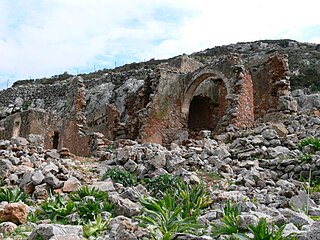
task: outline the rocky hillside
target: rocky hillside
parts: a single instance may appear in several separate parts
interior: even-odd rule
[[[246,68],[253,71],[264,61],[268,58],[270,53],[277,52],[287,54],[289,59],[289,64],[291,72],[291,85],[292,89],[305,89],[305,93],[315,93],[320,91],[320,44],[302,43],[292,40],[262,40],[254,42],[231,44],[232,45],[221,46],[191,54],[190,57],[207,64],[218,61],[222,58],[232,53],[238,53],[243,61]],[[87,89],[86,98],[87,105],[86,112],[86,117],[90,120],[90,115],[94,112],[108,104],[114,103],[124,116],[124,99],[129,95],[136,92],[143,84],[146,80],[156,74],[155,69],[162,63],[166,63],[173,60],[179,56],[173,58],[161,60],[151,60],[144,62],[128,64],[114,69],[105,69],[92,73],[79,75],[84,79],[85,88]],[[67,110],[66,90],[72,76],[66,73],[48,78],[16,81],[11,89],[1,91],[0,98],[0,118],[5,116],[11,111],[18,111],[17,108],[41,108],[64,115]]]
[[[79,158],[69,153],[67,149],[55,150],[46,150],[41,147],[41,139],[32,134],[28,139],[14,138],[9,141],[0,141],[0,172],[1,176],[0,205],[0,232],[5,239],[93,239],[255,239],[258,234],[266,233],[270,236],[261,239],[269,239],[278,234],[280,239],[320,239],[320,170],[320,118],[316,116],[299,115],[289,116],[280,123],[275,124],[269,123],[257,124],[253,129],[220,135],[211,140],[203,130],[204,140],[188,140],[181,145],[173,144],[168,148],[155,144],[142,144],[129,140],[120,140],[106,144],[100,142],[95,156],[88,158]]]
[[[152,143],[140,143],[128,139],[108,140],[100,133],[94,133],[90,143],[94,148],[94,155],[85,157],[74,156],[67,148],[55,149],[45,149],[43,136],[30,134],[27,138],[14,137],[9,140],[0,140],[0,239],[56,240],[60,239],[167,240],[254,239],[273,240],[295,239],[302,240],[320,240],[320,96],[319,92],[320,46],[288,40],[241,43],[209,49],[189,55],[190,57],[204,63],[214,62],[230,53],[239,53],[247,69],[254,71],[273,51],[288,54],[292,81],[293,95],[299,103],[298,111],[293,114],[275,113],[255,122],[253,128],[227,132],[213,136],[206,130],[200,131],[196,138],[172,143],[167,147]],[[81,87],[86,89],[86,106],[85,113],[88,120],[102,106],[112,102],[119,110],[121,118],[125,117],[125,100],[129,95],[133,95],[156,74],[156,68],[169,59],[130,64],[111,70],[103,70],[82,76]],[[17,82],[12,88],[0,92],[0,119],[26,108],[40,108],[63,115],[70,111],[69,97],[71,76],[66,73],[48,79],[30,80]]]

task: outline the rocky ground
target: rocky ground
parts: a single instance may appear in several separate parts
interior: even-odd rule
[[[297,239],[320,239],[320,139],[320,119],[316,111],[311,114],[283,115],[269,116],[279,123],[257,123],[253,129],[238,131],[231,129],[226,134],[210,137],[210,132],[202,131],[198,140],[188,140],[180,144],[172,143],[169,148],[154,144],[142,144],[129,140],[121,140],[107,143],[101,142],[94,157],[84,158],[73,156],[67,149],[55,150],[44,150],[40,136],[31,135],[27,140],[19,137],[0,141],[0,172],[2,189],[0,193],[0,232],[3,239],[81,239],[85,237],[91,239],[237,239],[237,233],[245,234],[248,239],[257,239],[248,231],[265,219],[268,225],[274,224],[275,232],[281,230],[283,239],[295,239],[289,234],[294,233]],[[189,212],[180,211],[170,223],[170,218],[175,210],[184,207],[181,192],[191,193],[193,189],[202,187],[201,193],[190,204],[201,200],[200,204],[191,208]],[[232,210],[224,208],[229,204],[240,211],[232,218],[236,230],[229,234],[219,231],[227,226],[226,218]],[[157,218],[149,203],[161,205],[156,213],[165,213],[168,218]],[[161,199],[170,199],[177,202],[171,210]],[[187,218],[194,224],[200,225],[198,230],[182,221]],[[101,190],[99,194],[88,191],[93,188]],[[114,168],[124,170],[111,173]],[[161,221],[165,222],[167,229],[161,225]],[[148,225],[145,217],[150,217]],[[158,177],[166,175],[167,179]],[[89,187],[86,192],[84,185]],[[176,184],[180,181],[186,184]],[[107,193],[107,197],[100,193]]]

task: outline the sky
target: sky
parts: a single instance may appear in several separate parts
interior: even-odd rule
[[[292,39],[304,42],[320,43],[320,25],[319,0],[270,0],[266,1],[250,0],[104,0],[0,0],[0,89],[5,89],[17,80],[33,78],[49,77],[66,71],[71,74],[86,73],[105,68],[113,68],[127,63],[145,61],[152,58],[159,59],[168,58],[185,53],[188,54],[216,46],[240,42],[267,39]]]

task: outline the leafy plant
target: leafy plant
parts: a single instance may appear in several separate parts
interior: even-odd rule
[[[309,153],[305,153],[301,154],[298,158],[298,160],[302,162],[306,162],[311,163],[313,158],[311,154]]]
[[[88,196],[92,196],[94,197],[96,201],[107,201],[108,199],[108,193],[101,190],[97,188],[93,187],[84,186],[80,188],[75,192],[73,192],[69,194],[70,199],[74,201],[82,201],[83,198]]]
[[[107,171],[102,178],[102,180],[104,180],[108,178],[110,178],[114,181],[121,184],[126,187],[133,186],[137,184],[137,180],[135,176],[131,173],[125,170],[123,170],[119,168],[114,168]]]
[[[71,201],[67,201],[60,195],[56,195],[58,196],[53,196],[46,201],[41,204],[40,207],[40,211],[36,214],[41,218],[48,218],[54,221],[61,221],[65,223],[66,221],[65,217],[75,212],[76,210],[76,203]]]
[[[77,207],[77,211],[83,222],[87,222],[90,220],[94,220],[95,217],[105,211],[112,212],[113,208],[114,210],[114,205],[108,202],[109,201],[103,202],[98,202],[94,200],[90,199],[87,200],[79,203]]]
[[[95,216],[94,221],[89,220],[89,222],[83,226],[83,230],[84,236],[88,238],[92,236],[97,237],[98,234],[103,231],[107,230],[108,226],[109,223],[111,219],[111,214],[109,217],[107,221],[103,221],[100,213],[99,215]]]
[[[10,189],[6,187],[2,187],[1,189],[0,187],[0,202],[4,201],[9,202],[17,202],[21,201],[27,203],[28,195],[20,190],[21,189],[17,187],[13,189]]]
[[[171,194],[165,192],[163,199],[159,200],[151,197],[145,199],[141,199],[140,202],[143,206],[142,215],[135,218],[140,221],[141,225],[149,229],[154,237],[158,236],[157,231],[161,232],[164,240],[169,240],[173,239],[175,233],[182,232],[186,232],[197,233],[198,230],[204,226],[197,223],[197,219],[195,216],[191,216],[184,218],[182,213],[183,209],[181,207],[176,201]]]
[[[272,225],[271,231],[269,228],[267,222],[265,218],[261,218],[256,226],[252,225],[247,226],[249,230],[253,235],[252,239],[248,236],[244,234],[233,234],[233,238],[234,237],[241,240],[252,240],[250,239],[257,240],[292,240],[296,238],[292,235],[286,236],[288,237],[283,237],[282,235],[285,225],[282,226],[276,230],[275,225]]]
[[[297,145],[297,146],[300,151],[304,151],[306,147],[309,147],[312,152],[320,151],[320,138],[315,138],[309,137],[311,138],[306,138],[300,141]]]
[[[178,186],[178,185],[181,181],[181,179],[180,178],[167,173],[163,174],[151,179],[145,179],[146,184],[146,188],[150,191],[153,196],[157,195],[160,193],[161,197],[166,191],[170,192],[173,192]]]
[[[236,234],[241,232],[241,231],[239,227],[239,217],[241,210],[237,204],[233,205],[228,201],[225,206],[223,210],[223,215],[221,219],[219,220],[223,223],[222,224],[221,226],[213,225],[213,236],[228,235]]]
[[[179,182],[177,190],[175,194],[176,197],[178,202],[182,209],[182,213],[183,217],[186,217],[194,215],[199,216],[201,212],[201,210],[209,206],[212,202],[209,192],[206,189],[204,184],[202,183],[196,185],[190,186],[183,182]]]
[[[28,238],[28,234],[27,233],[32,231],[34,229],[31,226],[27,225],[19,225],[14,231],[8,234],[9,233],[5,233],[4,235],[4,239],[10,238],[11,239],[26,239]]]
[[[72,214],[78,214],[80,218],[77,221],[77,223],[86,223],[90,220],[94,220],[98,215],[105,211],[111,212],[114,207],[111,203],[107,201],[105,192],[95,189],[87,188],[83,188],[76,192],[72,196],[73,200],[66,200],[60,195],[50,197],[47,201],[43,202],[35,213],[31,214],[29,218],[31,222],[36,222],[41,219],[50,219],[55,222],[58,222],[64,224],[70,223],[66,217]],[[93,199],[87,199],[79,197],[81,196],[85,197],[88,196],[92,196],[93,195],[97,196]]]

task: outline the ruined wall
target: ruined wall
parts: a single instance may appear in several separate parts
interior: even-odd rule
[[[204,66],[200,63],[184,56],[180,60],[180,64],[172,64],[160,65],[159,70],[160,76],[158,80],[158,85],[154,92],[151,100],[144,111],[146,118],[139,122],[143,122],[142,127],[139,133],[142,142],[154,142],[162,144],[167,144],[173,141],[186,139],[188,136],[188,120],[190,105],[197,89],[200,84],[208,79],[212,79],[212,83],[219,82],[221,94],[217,97],[221,99],[221,105],[216,109],[217,114],[220,118],[217,128],[218,131],[223,131],[231,124],[237,127],[250,127],[253,123],[253,108],[252,104],[253,100],[251,78],[247,75],[243,73],[243,66],[239,65],[241,61],[238,55],[231,55],[214,64]],[[246,95],[251,93],[251,97]]]
[[[239,83],[241,86],[239,91],[239,95],[238,100],[239,98],[238,110],[237,115],[235,119],[235,125],[239,128],[249,128],[253,126],[254,118],[254,112],[253,85],[252,81],[251,76],[248,71],[247,71],[243,69],[241,79]]]
[[[68,114],[66,114],[63,120],[63,125],[60,134],[61,137],[59,143],[59,147],[67,147],[73,153],[77,155],[84,156],[89,155],[90,152],[89,147],[89,136],[84,109],[86,105],[85,96],[85,89],[82,77],[74,77],[69,85],[68,92],[67,96],[69,104],[67,110]]]
[[[268,60],[259,66],[251,69],[251,73],[254,89],[254,110],[255,118],[263,117],[267,113],[278,111],[285,111],[292,112],[297,111],[297,107],[296,103],[291,96],[290,89],[290,79],[289,74],[290,74],[288,62],[287,55],[280,55],[276,54],[270,56]]]
[[[53,148],[53,140],[52,138],[55,131],[61,131],[62,121],[57,115],[46,112],[42,110],[35,110],[31,109],[33,110],[29,110],[13,114],[2,120],[1,120],[0,124],[4,129],[1,135],[1,139],[11,139],[11,137],[23,137],[27,138],[29,134],[41,135],[44,140],[44,146],[47,148]]]
[[[251,127],[255,118],[261,118],[268,113],[280,111],[286,113],[296,111],[296,105],[290,94],[289,70],[287,56],[266,52],[271,47],[269,43],[257,44],[246,44],[232,45],[213,50],[208,50],[188,56],[184,55],[167,60],[157,61],[149,68],[147,64],[128,65],[127,68],[111,70],[84,75],[85,79],[75,77],[62,81],[57,82],[52,81],[48,84],[26,84],[0,92],[0,119],[23,109],[23,105],[32,108],[43,108],[47,111],[57,113],[63,120],[59,129],[51,130],[50,137],[59,136],[59,142],[58,147],[68,147],[70,151],[79,155],[88,155],[88,137],[91,132],[101,132],[109,139],[129,138],[143,142],[153,142],[165,144],[186,139],[191,131],[188,127],[190,115],[199,113],[196,105],[192,111],[196,113],[190,113],[190,104],[198,95],[200,100],[199,104],[208,110],[202,117],[206,119],[199,129],[208,127],[214,133],[226,131],[235,131],[239,128]],[[19,131],[19,118],[12,120],[16,125],[15,131],[11,131],[11,135],[17,135]],[[233,52],[241,52],[242,56]]]

